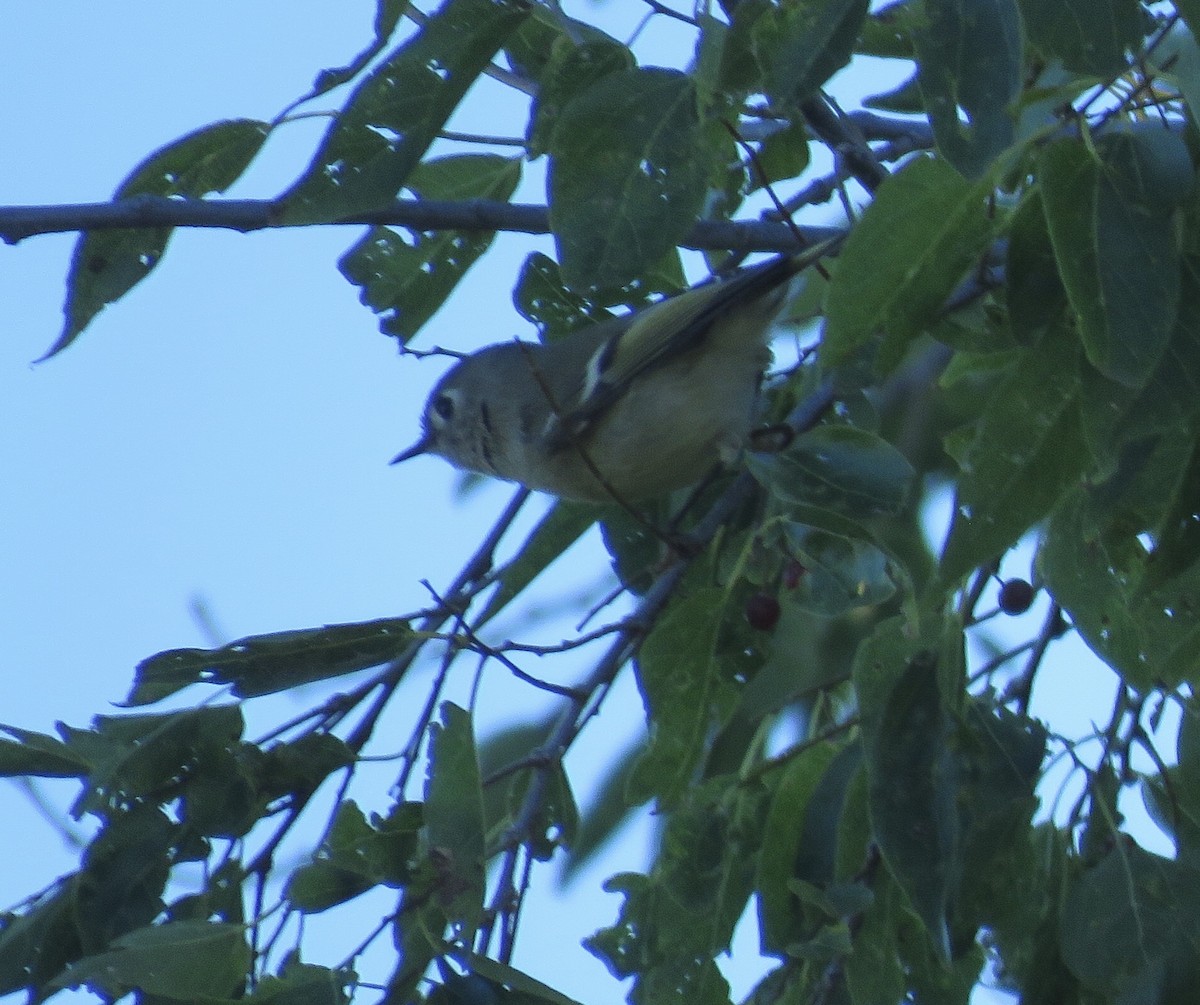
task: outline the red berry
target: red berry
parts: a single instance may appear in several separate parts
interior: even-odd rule
[[[753,628],[766,631],[773,629],[779,620],[781,612],[780,603],[776,597],[768,593],[760,591],[750,596],[747,600],[745,607],[745,615],[748,622]]]
[[[1001,610],[1007,614],[1014,615],[1028,611],[1032,604],[1035,594],[1033,586],[1027,581],[1023,579],[1011,579],[1004,582],[1001,588],[999,596],[999,605]]]
[[[789,590],[797,588],[807,571],[804,565],[796,559],[792,559],[785,565],[783,576],[783,585]]]

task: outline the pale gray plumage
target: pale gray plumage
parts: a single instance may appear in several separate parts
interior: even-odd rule
[[[461,359],[437,384],[425,406],[422,438],[394,461],[428,453],[440,455],[461,469],[483,473],[569,498],[604,501],[617,497],[627,502],[649,499],[696,482],[719,462],[733,461],[753,426],[761,377],[770,359],[770,329],[785,300],[788,279],[819,256],[815,250],[796,257],[782,256],[724,279],[705,283],[630,315],[589,326],[548,344],[512,341],[489,346]]]

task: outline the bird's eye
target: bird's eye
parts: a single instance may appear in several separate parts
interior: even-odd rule
[[[435,415],[445,423],[451,422],[455,409],[455,404],[452,396],[448,393],[443,392],[437,395],[432,402],[432,410]]]

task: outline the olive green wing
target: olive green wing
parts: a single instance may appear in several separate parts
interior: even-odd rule
[[[588,362],[584,383],[574,405],[553,421],[544,436],[549,449],[557,449],[582,439],[632,381],[677,356],[701,345],[714,322],[740,305],[760,299],[816,259],[807,253],[801,256],[781,256],[727,278],[708,281],[619,320],[615,327]]]

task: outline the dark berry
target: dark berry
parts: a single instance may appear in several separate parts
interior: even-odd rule
[[[1028,611],[1033,602],[1035,591],[1032,585],[1024,579],[1011,579],[1004,582],[1001,588],[999,596],[999,605],[1001,610],[1010,615],[1020,614]]]
[[[745,607],[745,615],[748,622],[753,628],[766,631],[773,629],[779,620],[781,612],[780,603],[776,597],[768,593],[760,591],[750,596],[747,600]]]

